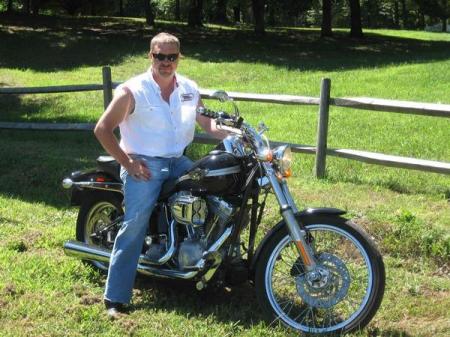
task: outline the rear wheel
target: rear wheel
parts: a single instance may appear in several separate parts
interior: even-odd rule
[[[288,327],[307,333],[318,334],[341,334],[359,329],[367,325],[376,312],[383,297],[385,282],[385,272],[381,256],[369,236],[361,229],[349,221],[335,216],[315,216],[308,218],[305,225],[309,234],[308,238],[318,264],[314,271],[308,272],[300,259],[296,248],[285,227],[273,234],[263,249],[256,266],[255,279],[255,286],[260,303],[271,322],[278,320]]]
[[[78,214],[76,230],[76,236],[77,240],[93,246],[98,246],[103,248],[112,249],[115,237],[123,219],[122,196],[116,193],[100,192],[96,192],[87,195],[82,203]],[[103,271],[107,271],[108,267],[108,263],[93,261],[85,261]]]

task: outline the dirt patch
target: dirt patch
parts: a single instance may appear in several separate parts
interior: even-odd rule
[[[83,295],[80,299],[80,304],[85,305],[92,305],[97,303],[101,303],[102,299],[98,296],[92,295]]]
[[[28,231],[30,232],[25,232],[23,236],[23,241],[25,241],[30,248],[32,246],[42,237],[43,233],[39,231]]]
[[[450,265],[448,264],[443,264],[443,265],[439,267],[436,271],[433,272],[433,276],[437,276],[450,278]]]
[[[89,294],[88,289],[86,287],[79,284],[74,284],[72,287],[72,289],[74,293],[77,297],[81,297],[88,296]]]
[[[2,299],[0,299],[0,309],[6,308],[6,307],[8,304],[8,302]]]
[[[128,335],[131,336],[135,333],[138,327],[138,325],[134,320],[123,317],[126,318],[119,321],[122,328],[126,331],[127,331]]]
[[[24,294],[24,291],[17,288],[13,283],[10,283],[5,285],[1,292],[2,296],[10,296],[14,298],[15,298]]]

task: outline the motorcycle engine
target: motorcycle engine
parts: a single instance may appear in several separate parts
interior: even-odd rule
[[[209,244],[213,242],[223,233],[225,226],[231,219],[237,209],[222,199],[214,196],[201,197],[193,196],[190,192],[182,191],[172,196],[169,201],[170,208],[172,216],[177,223],[185,226],[186,236],[180,239],[178,254],[178,263],[181,269],[185,269],[193,266],[201,259]]]

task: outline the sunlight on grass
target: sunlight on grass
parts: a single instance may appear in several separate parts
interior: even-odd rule
[[[93,167],[97,156],[103,151],[91,132],[40,132],[0,130],[0,235],[0,336],[7,336],[177,336],[298,336],[279,325],[265,323],[256,302],[254,289],[248,284],[230,289],[200,293],[188,286],[139,278],[136,286],[132,314],[119,322],[109,322],[103,310],[102,297],[105,277],[79,261],[63,255],[62,242],[74,238],[77,209],[69,207],[69,198],[60,185],[63,177],[75,170]],[[196,81],[203,88],[254,93],[275,93],[318,97],[321,77],[332,78],[332,97],[361,96],[449,104],[450,34],[389,30],[365,30],[367,38],[362,40],[348,39],[348,30],[336,29],[334,38],[320,39],[318,29],[293,29],[289,27],[269,29],[266,37],[255,39],[250,29],[210,25],[194,32],[183,24],[159,21],[157,29],[173,32],[180,36],[184,56],[178,71]],[[426,336],[447,337],[450,327],[448,317],[450,302],[449,262],[450,252],[449,176],[390,168],[327,157],[327,179],[313,180],[314,156],[294,155],[294,173],[289,185],[300,208],[329,206],[347,210],[347,215],[371,234],[383,252],[387,269],[387,288],[381,308],[367,329],[349,336]],[[156,32],[146,27],[143,19],[97,18],[44,18],[32,25],[25,22],[3,22],[0,27],[0,86],[41,86],[101,83],[101,66],[111,65],[113,81],[122,81],[147,69],[148,39]],[[331,108],[328,147],[371,151],[450,162],[450,123],[448,119],[335,108]],[[1,121],[68,122],[95,122],[103,111],[102,92],[71,93],[71,94],[0,96]],[[317,106],[291,106],[239,102],[243,117],[253,124],[263,119],[269,127],[268,136],[273,140],[312,145],[316,142]],[[257,241],[281,219],[274,197],[270,195]],[[210,146],[196,144],[188,149],[189,155],[197,159],[210,150]],[[354,257],[344,249],[345,244],[326,246],[347,258]],[[204,100],[214,110],[222,107],[216,101]],[[358,265],[349,266],[352,274],[359,278]]]

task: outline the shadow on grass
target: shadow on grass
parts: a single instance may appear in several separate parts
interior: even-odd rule
[[[368,332],[367,336],[370,337],[410,337],[413,336],[403,331],[400,331],[396,329],[391,329],[383,330],[376,328],[377,329],[372,329]]]
[[[227,323],[234,322],[239,325],[248,328],[259,323],[264,321],[264,317],[258,306],[254,288],[250,284],[246,283],[232,288],[207,289],[199,292],[195,288],[195,283],[177,280],[158,280],[139,276],[135,286],[136,290],[131,310],[145,310],[149,309],[174,311],[181,315],[191,317],[196,316],[203,317],[212,316],[218,321]]]
[[[267,322],[258,304],[254,287],[247,283],[234,287],[229,290],[223,288],[217,289],[209,289],[199,292],[195,289],[195,285],[186,281],[174,280],[159,280],[138,276],[135,288],[135,293],[134,302],[130,309],[135,310],[144,310],[151,309],[169,311],[174,311],[178,314],[185,316],[193,317],[197,316],[202,318],[212,316],[218,321],[224,323],[234,323],[245,328],[249,328],[261,322]],[[370,327],[363,331],[364,336],[395,337],[410,337],[411,335],[403,331],[396,329],[382,329]],[[287,335],[298,336],[295,332],[285,327]],[[282,326],[278,321],[271,324],[267,323],[268,326]]]
[[[328,71],[364,67],[377,67],[397,63],[417,63],[449,59],[450,53],[449,42],[437,41],[427,41],[370,34],[363,40],[350,39],[346,33],[336,32],[335,38],[321,39],[319,30],[279,29],[268,32],[265,37],[256,38],[251,30],[241,30],[218,28],[205,28],[193,30],[181,23],[159,23],[156,30],[148,29],[141,20],[110,18],[83,18],[7,16],[3,14],[0,19],[3,24],[0,28],[0,67],[28,69],[43,71],[69,70],[82,66],[98,66],[119,64],[130,56],[141,55],[146,56],[149,38],[159,31],[167,31],[175,34],[181,38],[183,53],[190,57],[201,61],[218,62],[235,62],[262,63],[292,69]]]
[[[62,179],[73,171],[95,166],[95,159],[103,152],[92,132],[54,131],[53,132],[37,131],[0,130],[0,136],[2,143],[0,150],[0,195],[30,202],[40,202],[57,207],[67,207],[69,203],[69,194],[61,186]]]

